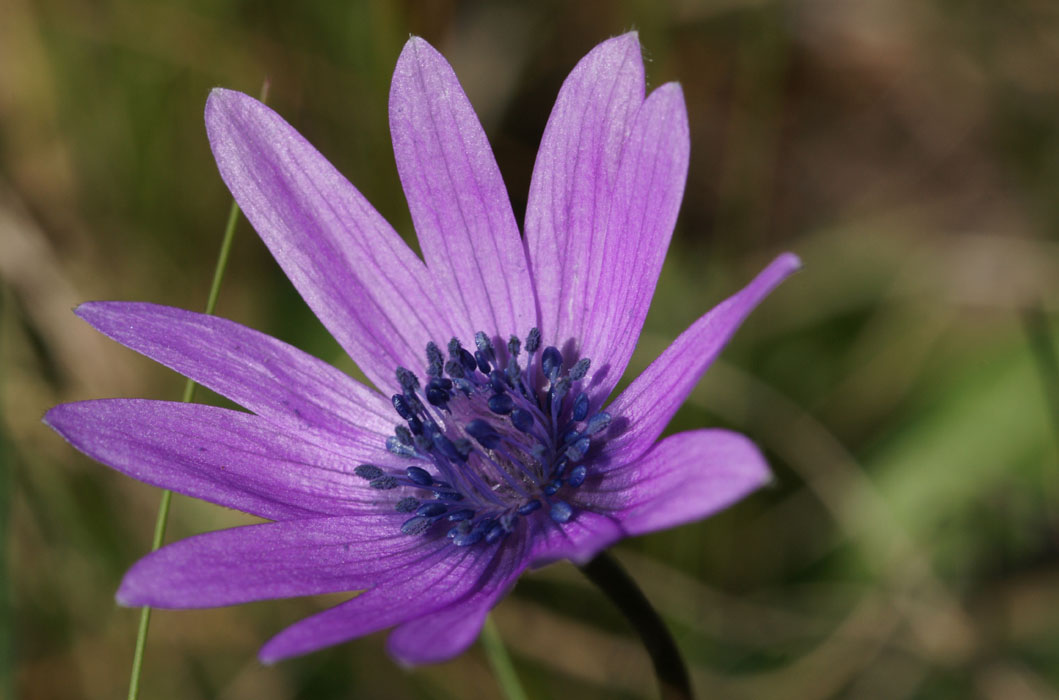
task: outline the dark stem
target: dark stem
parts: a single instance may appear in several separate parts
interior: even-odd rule
[[[614,558],[604,551],[579,568],[615,604],[636,630],[651,658],[664,700],[689,700],[693,697],[687,667],[674,640],[663,621],[634,581]]]

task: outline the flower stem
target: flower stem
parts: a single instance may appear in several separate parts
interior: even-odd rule
[[[527,700],[527,696],[519,680],[510,656],[507,651],[493,618],[489,615],[484,623],[481,635],[481,640],[494,675],[507,700]]]
[[[212,314],[216,307],[221,284],[227,265],[239,212],[238,204],[233,199],[224,233],[205,310],[206,314]],[[145,606],[141,610],[138,632],[135,647],[128,696],[128,700],[137,700],[143,661],[152,608]],[[164,540],[172,494],[171,490],[164,490],[157,514],[151,551],[159,550]],[[197,384],[189,378],[185,385],[181,401],[191,403]]]
[[[579,568],[618,608],[638,633],[652,661],[659,684],[662,698],[666,700],[689,700],[693,697],[687,667],[674,640],[663,621],[634,581],[614,558],[604,551]]]

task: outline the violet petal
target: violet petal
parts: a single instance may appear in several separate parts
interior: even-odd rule
[[[358,450],[383,444],[396,422],[389,400],[334,367],[286,343],[226,319],[156,304],[128,302],[93,302],[80,305],[75,312],[103,334],[184,375],[261,416],[281,430],[306,437],[332,449],[348,448]]]
[[[796,255],[786,253],[776,258],[747,286],[702,316],[687,329],[639,376],[608,406],[607,412],[620,417],[623,424],[611,430],[620,433],[610,437],[604,446],[600,461],[615,468],[636,461],[657,439],[675,412],[750,312],[781,282],[801,266]]]
[[[390,123],[397,166],[423,253],[431,273],[447,291],[452,327],[458,337],[470,338],[481,329],[506,342],[510,334],[522,335],[536,324],[535,298],[524,251],[509,198],[487,138],[450,65],[427,41],[414,36],[407,42],[395,68],[390,95]]]
[[[257,600],[346,591],[369,587],[382,577],[392,576],[394,571],[409,566],[449,544],[442,541],[402,535],[398,527],[405,516],[397,513],[323,518],[310,518],[246,526],[202,534],[173,543],[140,559],[127,573],[116,596],[122,605],[170,608],[197,608],[236,604]]]
[[[637,535],[673,527],[705,518],[728,506],[769,481],[769,470],[763,455],[749,439],[737,433],[719,429],[709,429],[680,433],[664,439],[655,445],[635,463],[607,472],[600,487],[590,496],[595,507],[601,510],[611,510],[629,535]]]
[[[370,451],[332,451],[280,432],[257,416],[212,406],[137,399],[112,399],[63,404],[50,409],[43,420],[86,455],[146,483],[271,519],[285,519],[326,514],[354,513],[372,509],[379,495],[352,473],[358,464],[378,457],[395,459],[377,445]]]
[[[638,37],[634,31],[599,44],[577,64],[563,84],[542,137],[532,177],[526,211],[525,240],[540,305],[540,324],[547,344],[562,343],[569,338],[582,338],[586,300],[590,294],[589,266],[599,257],[595,238],[604,234],[622,149],[634,116],[644,100],[644,69]]]
[[[272,110],[250,97],[234,91],[214,89],[206,105],[206,122],[209,139],[220,173],[244,213],[309,306],[366,375],[380,389],[396,387],[392,369],[397,366],[418,366],[427,341],[444,338],[452,330],[430,273],[397,234],[352,185],[298,133]]]

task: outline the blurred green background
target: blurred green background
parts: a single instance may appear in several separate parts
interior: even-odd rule
[[[271,104],[326,154],[404,235],[412,233],[388,138],[386,105],[391,69],[408,33],[422,34],[449,57],[482,118],[521,220],[537,143],[563,76],[600,39],[638,28],[652,85],[681,81],[690,111],[692,159],[681,219],[630,374],[638,372],[697,315],[745,283],[774,253],[796,250],[806,266],[755,313],[669,429],[725,424],[751,435],[771,457],[776,483],[715,519],[619,544],[615,552],[663,613],[687,656],[702,698],[1047,698],[1059,694],[1059,387],[1053,330],[1059,306],[1059,5],[1052,0],[899,0],[532,2],[220,2],[213,0],[1,0],[0,16],[0,698],[124,698],[138,615],[112,601],[120,576],[149,546],[159,492],[82,458],[39,422],[47,407],[61,401],[112,396],[179,397],[183,379],[91,332],[69,309],[89,299],[145,300],[202,309],[230,200],[208,150],[201,116],[208,89],[220,85],[256,94],[268,78]],[[255,660],[258,646],[289,622],[334,602],[333,598],[271,602],[221,610],[155,613],[145,664],[143,698],[490,698],[498,693],[480,648],[440,666],[405,671],[387,660],[381,634],[266,669]],[[566,563],[526,576],[494,614],[532,697],[649,698],[655,693],[647,657],[617,612]],[[351,368],[243,221],[218,312]],[[177,497],[168,538],[245,522],[243,515]]]

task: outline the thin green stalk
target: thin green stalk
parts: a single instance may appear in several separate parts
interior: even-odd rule
[[[527,700],[527,696],[520,683],[511,658],[504,645],[498,629],[492,617],[488,616],[484,624],[481,635],[481,640],[491,667],[501,689],[508,700]]]
[[[663,700],[689,700],[693,698],[688,670],[677,645],[666,627],[664,622],[635,582],[614,558],[604,551],[579,568],[618,608],[638,633],[652,661],[662,696]]]
[[[233,200],[230,210],[208,297],[205,312],[211,315],[215,310],[221,285],[226,270],[239,212],[238,204]],[[141,609],[141,613],[134,653],[128,696],[128,700],[137,700],[143,661],[152,608],[146,606]],[[151,551],[159,550],[164,540],[172,497],[172,492],[164,489],[157,515]],[[185,385],[181,401],[191,403],[197,384],[189,378]]]

